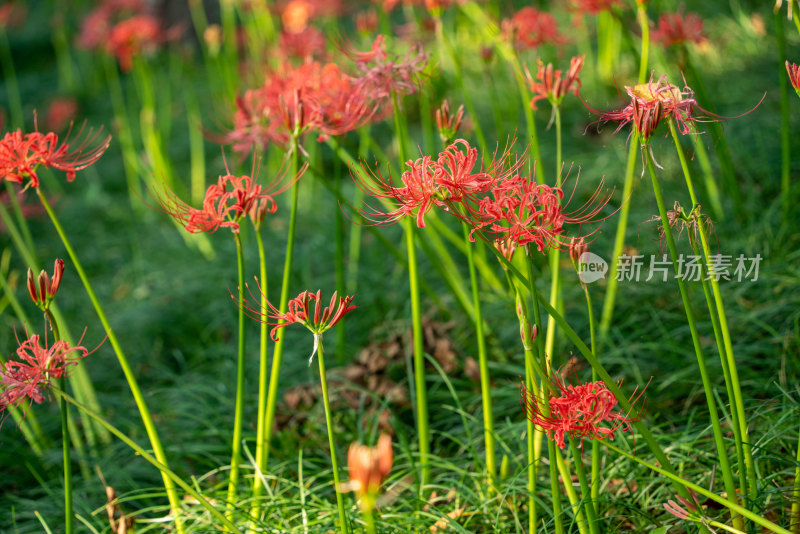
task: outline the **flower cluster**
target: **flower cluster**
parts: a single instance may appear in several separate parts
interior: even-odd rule
[[[44,400],[43,390],[47,388],[53,379],[58,379],[66,376],[69,366],[74,365],[81,359],[89,355],[89,351],[81,346],[70,347],[66,341],[57,341],[50,347],[42,347],[39,342],[39,335],[33,335],[19,346],[16,351],[18,361],[10,360],[0,367],[0,412],[19,406],[27,400],[40,403]]]
[[[523,50],[536,48],[543,44],[549,44],[558,45],[564,43],[565,39],[558,31],[555,18],[552,14],[537,10],[529,5],[521,9],[510,18],[502,21],[502,29],[504,37],[513,42],[516,48]]]
[[[406,216],[415,216],[418,227],[425,227],[424,216],[434,205],[457,214],[453,203],[469,200],[477,201],[476,194],[486,191],[492,184],[494,179],[489,172],[482,170],[476,171],[478,156],[477,148],[471,147],[464,139],[459,139],[447,147],[435,160],[429,156],[424,155],[417,159],[406,161],[407,170],[403,172],[401,177],[402,187],[396,185],[390,176],[385,180],[379,171],[355,176],[358,185],[372,197],[390,200],[396,207],[387,212],[379,208],[368,207],[360,212],[371,223],[381,225],[391,224]]]
[[[545,65],[539,59],[537,73],[535,82],[526,66],[526,75],[530,89],[534,94],[530,104],[533,109],[537,109],[535,104],[538,100],[547,99],[554,106],[558,106],[569,92],[573,92],[577,97],[581,83],[579,75],[584,63],[585,54],[571,59],[569,69],[563,77],[560,69],[554,70],[552,63]]]
[[[161,191],[155,191],[154,195],[163,211],[173,217],[190,233],[214,232],[220,228],[230,228],[233,233],[239,233],[239,220],[248,215],[255,226],[259,228],[266,214],[276,212],[277,206],[273,197],[287,190],[305,171],[305,166],[296,175],[287,179],[286,173],[278,172],[276,177],[270,184],[264,185],[258,184],[256,169],[251,173],[255,176],[235,176],[228,174],[219,177],[217,181],[208,187],[201,208],[193,208],[180,199],[175,193],[164,186]]]
[[[13,182],[21,183],[26,180],[30,180],[25,187],[39,187],[39,179],[36,171],[39,166],[65,171],[68,182],[74,180],[77,171],[82,170],[96,162],[109,146],[112,137],[108,136],[95,143],[100,133],[90,130],[83,136],[84,128],[70,141],[70,132],[62,143],[54,132],[44,133],[36,131],[25,134],[20,130],[6,133],[0,141],[0,178]]]
[[[603,194],[602,182],[586,203],[575,209],[566,211],[574,195],[574,189],[565,204],[563,188],[537,184],[533,179],[519,173],[526,162],[525,158],[513,160],[509,149],[485,166],[478,166],[478,150],[461,138],[440,153],[437,159],[424,155],[417,159],[406,162],[407,169],[401,176],[402,187],[390,178],[384,178],[379,171],[363,173],[353,178],[368,195],[390,202],[392,206],[388,211],[368,205],[359,212],[370,224],[389,225],[407,216],[415,216],[417,227],[425,227],[424,217],[432,207],[436,206],[462,219],[472,228],[470,236],[473,240],[476,234],[493,243],[508,258],[517,247],[535,243],[540,252],[550,248],[567,249],[572,239],[564,235],[564,225],[588,224],[603,221],[598,216],[610,200],[610,194]]]
[[[182,31],[179,27],[164,30],[159,20],[150,13],[147,0],[103,0],[84,20],[78,42],[81,47],[88,49],[103,49],[117,59],[123,71],[130,71],[133,65],[133,58],[142,53],[153,53],[161,44],[179,37]]]
[[[350,52],[358,74],[354,76],[347,75],[336,63],[307,62],[296,67],[286,62],[276,71],[269,74],[261,87],[248,90],[237,100],[232,131],[222,137],[223,142],[231,143],[236,152],[247,152],[254,148],[272,143],[285,147],[291,138],[296,138],[308,131],[318,131],[320,140],[356,129],[372,120],[393,94],[408,94],[416,90],[422,71],[427,63],[427,57],[419,51],[412,51],[406,59],[391,58],[385,49],[385,39],[379,34],[369,52]]]
[[[699,44],[705,41],[705,36],[703,30],[703,21],[701,17],[694,13],[689,13],[685,15],[680,13],[662,14],[659,18],[657,27],[652,36],[653,42],[658,42],[665,47],[691,42]]]
[[[558,393],[548,393],[549,415],[545,415],[544,400],[532,392],[528,391],[523,382],[519,386],[520,405],[525,416],[541,429],[561,448],[565,448],[565,437],[569,436],[575,439],[592,438],[613,440],[616,430],[628,431],[631,425],[636,419],[615,410],[618,400],[602,381],[573,385],[556,376],[552,379]],[[635,402],[638,398],[631,400],[631,405]]]

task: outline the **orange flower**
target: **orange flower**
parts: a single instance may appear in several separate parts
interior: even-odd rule
[[[376,447],[371,447],[355,443],[351,444],[348,453],[348,465],[350,480],[346,490],[355,492],[359,499],[361,507],[374,505],[374,500],[378,493],[381,485],[391,470],[393,461],[392,441],[388,434],[381,434]]]

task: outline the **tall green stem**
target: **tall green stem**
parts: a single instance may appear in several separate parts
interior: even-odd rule
[[[321,386],[331,457],[335,492],[340,523],[340,532],[343,534],[348,534],[349,530],[346,513],[344,507],[343,494],[339,489],[340,484],[339,481],[338,466],[333,427],[325,369],[323,343],[321,334],[314,334],[317,339],[314,340],[317,345],[317,357],[319,365]]]
[[[468,262],[472,291],[475,329],[477,338],[479,362],[485,443],[486,467],[490,485],[494,483],[496,475],[496,462],[491,394],[491,383],[489,371],[480,300],[477,272],[475,267],[474,254],[469,238],[470,229],[468,225],[462,222]]]
[[[173,484],[178,486],[191,496],[215,518],[219,521],[231,532],[241,534],[241,531],[218,510],[199,492],[185,482],[165,464],[145,450],[121,431],[112,425],[98,414],[72,397],[62,390],[51,385],[51,389],[61,397],[86,414],[127,445],[140,456],[153,465],[161,472],[163,477],[168,478]]]
[[[550,252],[551,285],[550,298],[550,304],[555,308],[559,309],[559,303],[561,294],[560,259],[560,250],[554,247]],[[560,107],[554,104],[553,109],[556,128],[556,164],[557,162],[556,185],[557,189],[561,187],[562,149],[562,139]],[[545,347],[545,356],[549,367],[551,357],[554,353],[554,349],[556,330],[555,321],[549,320],[547,325]]]
[[[241,460],[242,434],[244,407],[246,337],[245,332],[245,316],[244,309],[241,304],[238,308],[238,339],[237,376],[231,462],[230,475],[227,496],[227,518],[232,519],[236,505],[237,492],[239,477],[239,469]],[[237,252],[238,298],[240,303],[245,301],[244,288],[244,257],[240,234],[233,233]]]
[[[269,454],[269,444],[271,437],[277,399],[283,348],[285,336],[280,336],[273,349],[273,360],[270,375],[264,426],[264,442],[263,465],[267,465]],[[294,242],[297,218],[298,192],[298,181],[292,185],[291,200],[291,207],[284,267],[279,307],[280,313],[285,313],[289,298],[289,285],[293,261]],[[298,169],[298,141],[296,137],[292,138],[291,156],[291,175],[296,177]]]
[[[649,32],[650,27],[646,7],[646,1],[637,1],[637,18],[642,35],[641,46],[639,76],[639,84],[644,83],[647,78],[648,70],[648,62],[650,41]]]
[[[704,357],[687,287],[684,281],[681,277],[676,276],[697,359],[709,411],[715,443],[718,453],[724,484],[728,495],[735,495],[736,488],[733,479],[727,451],[724,443],[714,396]],[[645,147],[644,151],[648,170],[650,175],[664,233],[676,275],[680,273],[678,261],[679,256],[667,213],[665,204],[649,148]],[[732,518],[737,528],[743,529],[744,525],[740,515],[733,514]]]
[[[72,261],[99,318],[105,330],[128,384],[137,406],[152,448],[158,462],[164,466],[168,466],[165,453],[150,413],[128,360],[122,349],[115,334],[79,260],[56,215],[41,189],[37,188],[37,193]],[[162,471],[162,476],[166,491],[175,520],[177,531],[182,533],[184,530],[181,509],[181,501],[177,493],[174,481]]]
[[[65,534],[72,534],[74,526],[73,495],[72,494],[72,473],[70,449],[69,424],[68,404],[65,398],[61,397],[60,402],[60,410],[62,442],[62,453],[64,480],[65,526]],[[53,333],[53,343],[57,342],[61,340],[58,324],[50,311],[46,309],[45,313]],[[62,391],[66,391],[66,377],[62,376],[59,381],[59,386]]]
[[[778,53],[778,64],[781,105],[781,180],[782,205],[784,217],[788,216],[790,205],[790,194],[791,190],[790,177],[790,161],[791,155],[789,117],[789,109],[788,74],[785,67],[786,53],[786,40],[783,20],[781,14],[776,12],[775,16],[776,34]]]
[[[253,505],[251,509],[251,517],[257,519],[260,513],[261,505],[260,498],[263,488],[263,473],[267,471],[266,456],[267,443],[266,420],[267,390],[268,382],[268,323],[261,321],[259,327],[260,341],[259,352],[258,399],[256,441],[256,473],[253,484]],[[263,310],[268,308],[268,285],[265,250],[260,228],[255,229],[259,259],[259,276],[262,292],[260,299],[260,305]]]
[[[413,354],[415,385],[415,391],[420,463],[420,493],[429,480],[429,470],[428,459],[430,447],[427,398],[425,374],[425,355],[424,351],[418,271],[418,266],[416,257],[415,232],[412,219],[405,216],[403,223],[407,249],[409,277],[409,284],[412,318]],[[401,170],[407,156],[404,121],[399,109],[397,96],[393,91],[392,98],[396,132],[401,163]]]

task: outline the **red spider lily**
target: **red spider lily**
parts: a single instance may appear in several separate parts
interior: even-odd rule
[[[788,59],[785,64],[789,76],[790,82],[797,93],[800,97],[800,65],[794,64],[790,64]]]
[[[48,129],[55,132],[59,131],[63,131],[66,126],[71,123],[77,113],[78,107],[75,99],[68,97],[58,97],[51,101],[47,114],[45,124]]]
[[[111,31],[106,46],[107,51],[117,59],[123,72],[129,72],[133,66],[133,58],[143,52],[152,53],[164,39],[159,23],[153,16],[142,14],[124,20],[115,25]]]
[[[66,341],[58,341],[48,348],[39,346],[39,335],[34,335],[20,345],[16,351],[19,361],[7,361],[4,366],[0,366],[0,385],[3,389],[0,393],[0,412],[12,407],[17,407],[28,399],[38,404],[44,400],[43,390],[47,388],[53,379],[57,379],[67,376],[68,367],[91,353],[82,346],[70,347]]]
[[[253,304],[247,300],[238,301],[236,296],[230,295],[248,315],[255,320],[274,327],[269,334],[274,341],[278,341],[277,331],[281,328],[297,323],[301,324],[314,334],[314,349],[309,360],[309,366],[321,341],[322,334],[337,324],[343,316],[358,307],[351,305],[354,296],[338,297],[337,291],[333,293],[328,307],[322,308],[321,289],[316,293],[305,291],[288,302],[287,312],[283,313],[268,301],[266,309],[260,306],[261,299],[251,294],[252,298],[260,304]],[[314,314],[311,314],[309,306],[311,300],[315,301]],[[259,292],[263,294],[260,284],[256,278]]]
[[[359,72],[358,84],[362,91],[376,100],[382,100],[389,99],[393,93],[397,95],[415,94],[419,86],[425,69],[428,63],[428,57],[419,46],[414,46],[403,59],[399,56],[390,56],[386,49],[385,37],[381,34],[377,36],[370,50],[365,52],[353,51],[349,53],[354,61]]]
[[[280,34],[278,42],[278,51],[284,54],[286,58],[297,58],[305,61],[315,57],[323,57],[326,51],[325,47],[326,45],[324,35],[321,31],[313,27],[309,27],[300,32],[296,33],[285,31]]]
[[[538,63],[538,68],[535,82],[526,66],[526,76],[530,89],[534,94],[530,104],[533,109],[537,109],[535,102],[546,98],[554,107],[560,105],[566,95],[572,91],[577,97],[581,86],[579,75],[584,63],[585,55],[571,58],[569,69],[563,79],[561,70],[554,70],[552,63],[548,63],[546,67],[540,59]]]
[[[29,269],[27,275],[27,286],[31,297],[34,303],[43,311],[48,309],[60,286],[64,270],[64,261],[61,259],[56,259],[54,263],[54,271],[52,280],[46,271],[42,270],[38,277],[38,293],[37,290],[37,281],[34,281],[33,271]]]
[[[701,17],[694,13],[688,13],[684,16],[681,12],[669,14],[662,14],[659,18],[657,27],[652,36],[653,42],[659,42],[665,47],[692,42],[699,44],[705,41],[705,37],[703,31],[703,21]]]
[[[517,247],[535,243],[539,251],[554,248],[561,250],[568,248],[573,238],[564,235],[564,226],[600,223],[608,217],[597,217],[611,199],[611,192],[604,193],[602,182],[587,201],[576,209],[566,212],[577,188],[577,180],[569,199],[564,203],[564,192],[562,188],[538,184],[530,178],[516,174],[511,177],[496,181],[485,196],[481,198],[476,207],[471,209],[467,220],[473,228],[469,236],[473,239],[476,232],[488,241],[500,244],[499,250],[509,257]],[[583,237],[591,236],[596,230]]]
[[[441,106],[436,110],[435,115],[438,130],[443,143],[448,144],[456,135],[461,125],[464,114],[464,105],[460,105],[455,115],[451,115],[449,104],[447,100],[444,100]]]
[[[116,21],[129,17],[144,14],[147,10],[147,0],[106,0],[100,2],[99,6],[87,15],[83,22],[78,41],[78,45],[86,49],[95,49],[104,48],[108,42]]]
[[[557,45],[562,44],[566,41],[558,32],[555,18],[552,14],[536,10],[535,8],[528,6],[522,8],[509,19],[504,20],[502,24],[503,33],[508,39],[512,40],[518,49],[532,49],[544,44],[550,44]]]
[[[290,139],[311,130],[317,130],[322,138],[332,135],[339,135],[355,129],[369,121],[377,111],[377,105],[373,96],[366,92],[357,80],[343,73],[335,63],[322,64],[313,61],[295,68],[287,64],[281,70],[269,76],[262,87],[246,91],[243,97],[237,99],[233,130],[222,137],[223,142],[231,142],[236,152],[246,152],[257,146],[265,146],[271,142],[284,147]]]
[[[256,184],[258,171],[254,160],[253,176],[235,176],[228,174],[219,177],[217,181],[207,188],[201,209],[197,209],[188,205],[164,185],[161,191],[153,192],[161,210],[174,218],[190,233],[215,232],[220,228],[230,228],[233,233],[239,233],[239,223],[244,216],[250,216],[255,226],[259,228],[266,213],[275,213],[277,206],[273,197],[285,191],[304,173],[306,166],[302,167],[296,175],[287,179],[287,174],[280,169],[273,181],[266,185]]]
[[[572,0],[570,4],[572,9],[579,14],[584,14],[597,15],[602,12],[610,10],[615,7],[625,7],[620,0]]]
[[[552,379],[558,393],[548,392],[549,415],[544,415],[544,400],[534,393],[527,390],[525,383],[520,383],[519,388],[520,405],[525,416],[541,429],[547,433],[549,439],[554,440],[557,446],[564,448],[566,435],[575,439],[592,438],[613,440],[615,431],[621,428],[624,432],[630,430],[630,425],[637,420],[638,416],[632,417],[619,411],[615,411],[618,401],[602,381],[573,385],[560,378],[556,374]],[[632,396],[630,401],[632,405],[643,395],[643,391],[636,397]]]
[[[601,122],[618,122],[617,132],[626,124],[633,122],[635,131],[641,135],[642,145],[647,143],[662,119],[673,118],[682,134],[694,133],[691,125],[697,122],[707,122],[735,117],[722,117],[711,113],[700,107],[694,97],[694,93],[688,86],[681,90],[677,86],[669,84],[665,75],[653,82],[652,76],[650,82],[632,87],[626,86],[626,91],[631,100],[629,104],[620,110],[603,112],[589,108],[599,116]]]
[[[378,208],[368,207],[360,214],[371,223],[378,225],[389,225],[406,216],[415,216],[418,227],[425,227],[424,215],[435,205],[458,216],[459,212],[454,207],[454,202],[477,201],[476,194],[488,189],[494,179],[489,171],[485,170],[474,172],[478,157],[476,148],[471,147],[465,140],[460,139],[446,148],[435,161],[431,156],[424,155],[417,159],[405,162],[408,168],[401,176],[402,187],[396,186],[390,174],[387,180],[379,171],[373,172],[367,169],[365,173],[369,178],[354,176],[357,184],[369,195],[376,198],[389,200],[395,207],[387,212]]]
[[[65,140],[59,145],[57,134],[50,132],[45,134],[35,131],[24,135],[21,130],[6,133],[0,141],[0,177],[12,182],[22,183],[26,179],[31,180],[25,187],[38,187],[39,181],[36,171],[40,165],[66,172],[67,181],[73,181],[77,171],[82,170],[96,162],[109,146],[111,135],[94,144],[101,131],[88,130],[86,137],[82,136],[85,127],[81,127],[74,139],[70,140],[70,131],[66,136]]]

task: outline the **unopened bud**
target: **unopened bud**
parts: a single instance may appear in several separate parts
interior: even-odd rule
[[[28,269],[27,278],[27,286],[31,297],[34,303],[42,310],[47,310],[58,290],[63,277],[64,267],[64,262],[61,258],[54,261],[54,270],[52,280],[46,271],[41,271],[35,282],[32,269]]]

